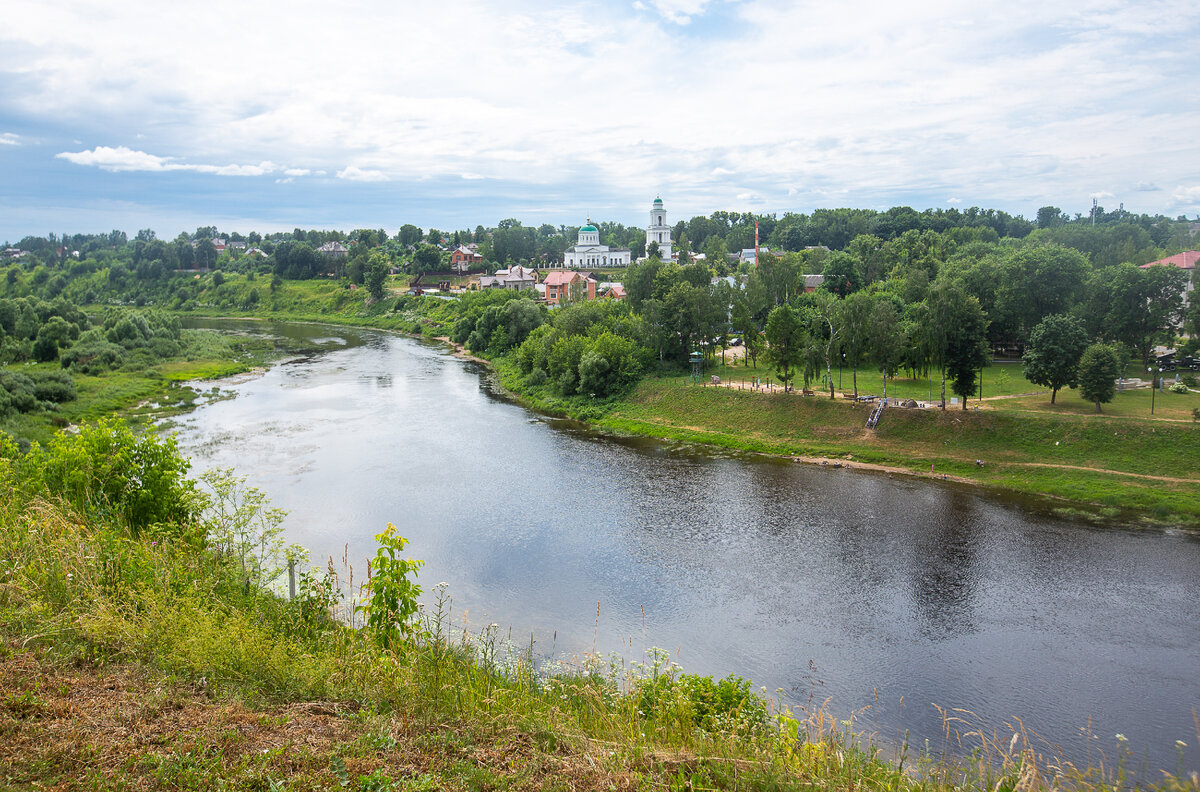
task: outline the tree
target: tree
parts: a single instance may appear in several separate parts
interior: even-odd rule
[[[842,330],[841,319],[837,300],[831,292],[819,291],[812,293],[811,324],[814,329],[812,333],[814,347],[823,345],[826,374],[831,399],[835,399],[834,384],[831,368],[831,361],[838,347]]]
[[[412,258],[411,265],[414,274],[420,274],[437,271],[443,267],[442,253],[437,247],[427,244],[419,244]]]
[[[1187,274],[1185,270],[1169,266],[1157,266],[1144,269],[1127,263],[1096,271],[1089,283],[1090,298],[1088,316],[1093,333],[1109,341],[1120,341],[1135,350],[1145,365],[1155,345],[1170,341],[1175,326],[1181,317]]]
[[[762,340],[758,325],[753,316],[743,293],[739,293],[733,303],[731,314],[731,323],[733,330],[742,336],[746,354],[750,358],[752,365],[757,366],[757,357],[762,348]]]
[[[870,321],[871,330],[869,356],[883,376],[883,398],[887,399],[887,381],[889,377],[894,377],[903,363],[909,339],[909,330],[902,322],[896,306],[891,299],[884,298],[877,300],[871,312]]]
[[[996,297],[998,312],[1011,318],[1022,338],[1027,338],[1033,327],[1048,315],[1065,313],[1078,302],[1084,293],[1084,286],[1090,267],[1086,257],[1079,251],[1053,244],[1027,244],[1012,251],[1003,261],[1000,285]]]
[[[388,263],[383,253],[378,250],[373,250],[369,256],[365,277],[365,284],[371,298],[375,301],[381,300],[386,295],[384,286],[389,270]]]
[[[423,232],[419,227],[411,224],[404,224],[401,227],[397,236],[401,245],[406,247],[415,245],[422,240]]]
[[[823,269],[822,274],[824,278],[822,288],[840,297],[844,297],[863,288],[862,276],[859,270],[859,262],[849,254],[839,252],[829,257]]]
[[[194,256],[196,264],[203,269],[210,269],[215,265],[217,258],[217,251],[211,239],[201,239],[195,248]]]
[[[646,257],[649,258],[660,259],[661,255],[661,250],[657,241],[653,241],[646,247]]]
[[[1093,344],[1084,351],[1078,366],[1078,380],[1080,392],[1083,398],[1096,404],[1097,412],[1101,412],[1101,404],[1109,402],[1114,398],[1116,390],[1115,382],[1118,372],[1117,358],[1110,346],[1103,344]]]
[[[785,392],[789,389],[791,380],[796,370],[802,364],[805,342],[803,325],[796,310],[789,305],[776,306],[771,312],[766,325],[767,355],[784,384]]]
[[[871,318],[875,300],[868,294],[860,291],[854,293],[839,301],[838,308],[841,325],[843,329],[841,346],[845,361],[851,365],[852,373],[854,396],[858,398],[857,381],[857,369],[866,359],[870,347],[872,334]]]
[[[968,295],[955,283],[938,282],[931,288],[926,300],[917,307],[918,338],[930,363],[939,369],[941,376],[941,408],[945,410],[947,373],[951,375],[953,391],[965,399],[973,390],[975,373],[986,361],[986,340],[987,320],[976,298]]]
[[[1080,358],[1087,346],[1087,336],[1082,323],[1077,319],[1068,315],[1056,314],[1047,317],[1032,330],[1023,359],[1025,376],[1029,381],[1052,389],[1051,404],[1055,403],[1057,391],[1064,387],[1074,387],[1077,382],[1077,371]]]

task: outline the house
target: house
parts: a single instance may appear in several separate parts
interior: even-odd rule
[[[478,246],[473,244],[460,245],[451,251],[450,260],[450,265],[452,270],[459,274],[466,274],[472,264],[479,264],[483,262],[483,257],[477,251]]]
[[[804,276],[804,289],[805,293],[814,292],[823,285],[824,279],[824,275],[820,274],[808,274]]]
[[[757,264],[756,252],[756,248],[747,248],[741,250],[738,256],[738,263],[746,263],[752,265]],[[761,246],[757,250],[757,255],[770,253],[769,247]]]
[[[534,288],[537,282],[537,276],[533,270],[519,266],[509,269],[499,270],[492,276],[480,276],[477,288],[481,290],[490,289],[500,289],[523,290]]]
[[[596,281],[577,272],[555,271],[548,274],[544,282],[546,290],[545,300],[547,304],[558,305],[567,301],[577,294],[579,299],[592,300],[596,298]]]
[[[1185,304],[1190,303],[1189,294],[1194,288],[1194,281],[1196,277],[1196,266],[1200,258],[1200,251],[1190,250],[1145,264],[1140,267],[1144,269],[1156,266],[1173,266],[1185,270],[1188,276],[1183,293]]]
[[[267,253],[261,249],[256,247],[251,247],[246,250],[244,256],[264,259],[268,257]]]
[[[626,293],[623,284],[610,282],[600,283],[598,288],[601,299],[613,299],[620,300],[626,298]]]
[[[316,251],[330,259],[336,260],[343,259],[348,256],[349,250],[339,242],[335,241],[329,241],[319,247]]]

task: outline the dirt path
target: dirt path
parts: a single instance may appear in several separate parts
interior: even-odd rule
[[[1194,484],[1200,484],[1200,479],[1162,476],[1147,474],[1143,474],[1099,468],[1051,463],[1043,463],[1026,462],[1022,463],[1008,463],[1030,467],[1040,467],[1093,472],[1124,476],[1175,483]]]

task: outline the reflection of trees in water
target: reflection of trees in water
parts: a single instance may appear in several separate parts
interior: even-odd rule
[[[921,632],[927,638],[947,638],[975,632],[977,628],[974,617],[976,590],[978,583],[978,546],[982,539],[976,529],[978,504],[973,496],[954,487],[944,492],[942,507],[930,522],[927,529],[916,534],[910,567],[911,598]]]

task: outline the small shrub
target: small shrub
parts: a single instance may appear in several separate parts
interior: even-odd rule
[[[417,600],[422,590],[411,578],[425,562],[411,558],[403,559],[397,557],[407,544],[407,540],[399,535],[394,525],[389,523],[386,529],[375,537],[380,546],[369,567],[369,579],[366,587],[369,596],[366,604],[356,607],[356,613],[366,613],[366,629],[383,648],[395,649],[405,639],[413,637],[417,631],[415,616],[418,610]]]
[[[1173,393],[1180,394],[1184,394],[1188,393],[1188,387],[1183,381],[1174,383],[1168,387],[1168,390]]]
[[[530,387],[541,387],[548,381],[548,374],[543,368],[534,368],[525,379],[526,384]]]

